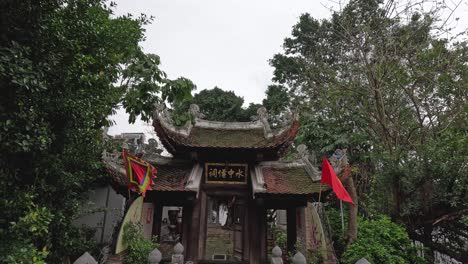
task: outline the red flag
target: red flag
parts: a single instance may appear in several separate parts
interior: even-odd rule
[[[321,183],[325,183],[331,186],[337,197],[341,200],[352,204],[355,205],[352,199],[349,194],[346,190],[337,176],[334,171],[332,167],[328,161],[325,157],[323,157],[322,168],[322,174]]]
[[[137,157],[132,155],[125,151],[123,151],[123,156],[128,182],[128,187],[137,191],[144,197],[147,190],[149,189],[152,182],[152,178],[154,178],[157,171],[152,165],[145,161]]]

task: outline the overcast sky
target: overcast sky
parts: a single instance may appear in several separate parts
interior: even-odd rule
[[[136,16],[142,13],[155,18],[152,24],[146,26],[146,40],[140,44],[145,52],[158,54],[161,58],[161,68],[172,79],[182,76],[191,80],[198,86],[198,91],[216,86],[226,90],[231,90],[245,99],[245,104],[252,102],[261,104],[266,88],[271,82],[273,70],[267,61],[275,54],[281,52],[284,38],[289,36],[293,25],[296,24],[300,15],[307,12],[317,19],[330,17],[330,11],[326,8],[333,5],[331,1],[323,0],[165,0],[113,0],[117,3],[116,14],[120,15],[130,13]],[[112,118],[118,123],[108,131],[111,135],[125,132],[151,132],[141,121],[132,126],[127,123],[128,117],[120,110],[118,115]],[[462,22],[466,22],[468,15],[468,6],[464,0],[455,14],[462,17]]]

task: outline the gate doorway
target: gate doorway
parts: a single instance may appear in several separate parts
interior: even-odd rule
[[[208,198],[207,213],[207,224],[205,258],[207,260],[217,260],[238,261],[242,260],[244,247],[243,241],[244,225],[245,220],[246,204],[245,200],[237,198],[236,196],[229,197],[209,196]]]

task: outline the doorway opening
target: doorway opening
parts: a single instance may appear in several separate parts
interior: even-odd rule
[[[283,253],[283,256],[287,255],[287,230],[287,211],[283,209],[284,210],[276,209],[267,209],[267,253],[268,259],[271,259],[271,255],[272,249],[276,246],[280,247]]]
[[[182,219],[183,207],[177,206],[163,206],[162,209],[161,222],[161,226],[159,239],[160,243],[160,250],[162,254],[163,258],[169,258],[173,252],[173,248],[175,244],[182,241],[183,230]]]
[[[207,227],[205,257],[206,260],[242,260],[243,246],[243,231],[245,211],[245,201],[239,199],[235,196],[229,197],[224,197],[208,196],[207,213]]]

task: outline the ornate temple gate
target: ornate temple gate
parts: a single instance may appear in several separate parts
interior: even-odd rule
[[[154,204],[153,227],[150,234],[158,236],[164,259],[168,260],[173,246],[178,242],[182,243],[185,249],[185,260],[197,263],[267,263],[267,209],[285,209],[287,216],[287,244],[283,251],[292,250],[298,240],[306,240],[302,237],[305,233],[305,208],[307,201],[318,194],[320,177],[316,168],[312,166],[307,156],[303,155],[293,161],[278,161],[289,146],[297,133],[298,123],[294,116],[284,122],[284,127],[274,130],[270,129],[264,108],[258,110],[259,118],[252,122],[217,122],[200,119],[197,106],[191,106],[191,112],[195,117],[195,124],[188,123],[183,127],[175,127],[172,123],[169,113],[162,108],[156,109],[153,124],[160,140],[173,157],[164,157],[158,154],[146,154],[142,157],[158,169],[157,177],[147,194],[145,202]],[[107,167],[113,176],[115,189],[124,195],[128,193],[126,189],[125,173],[116,160],[106,160]]]

